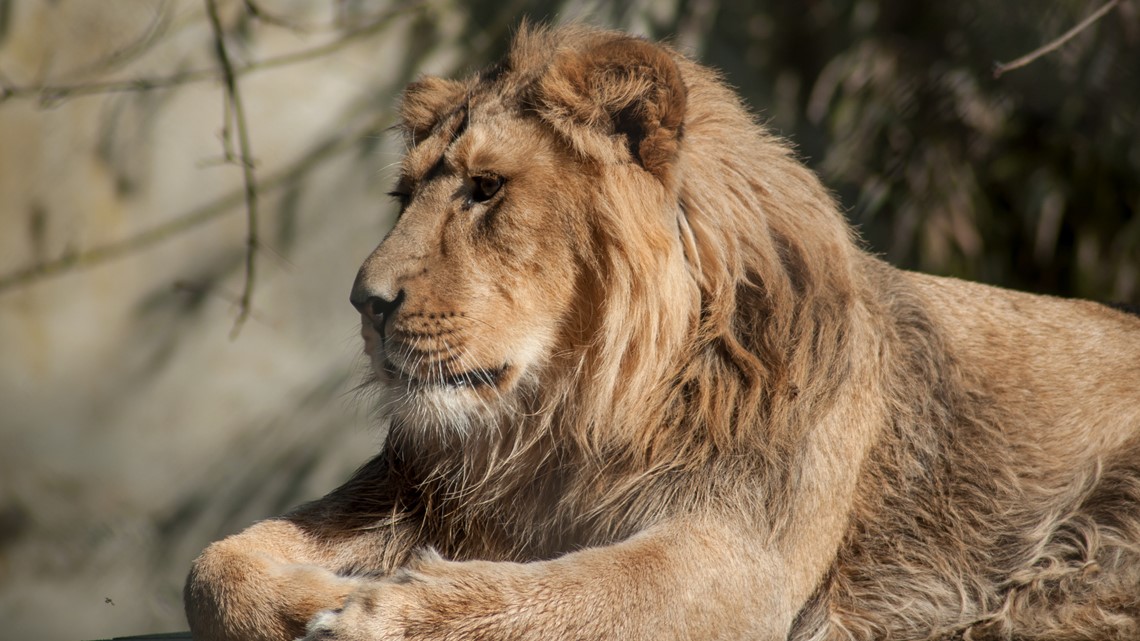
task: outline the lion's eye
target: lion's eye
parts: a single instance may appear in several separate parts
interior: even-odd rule
[[[473,188],[471,196],[471,200],[476,203],[482,203],[491,199],[500,189],[504,182],[503,177],[487,174],[489,175],[479,175],[473,177]]]
[[[405,208],[408,204],[411,198],[410,194],[406,192],[398,190],[388,192],[388,196],[396,200],[400,206],[401,209]]]

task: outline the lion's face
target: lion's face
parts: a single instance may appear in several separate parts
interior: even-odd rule
[[[564,192],[581,188],[551,136],[534,123],[515,117],[492,102],[460,108],[407,154],[394,194],[403,207],[394,229],[362,266],[354,290],[354,302],[362,312],[362,332],[373,369],[394,402],[389,411],[423,420],[452,421],[475,412],[493,410],[525,380],[537,380],[540,368],[563,338],[559,336],[572,302],[577,277],[580,206]]]
[[[359,269],[351,300],[361,313],[365,350],[388,401],[387,414],[419,424],[461,426],[478,416],[492,418],[527,391],[544,385],[552,363],[597,340],[589,328],[606,292],[598,284],[604,244],[618,242],[645,250],[651,263],[675,248],[666,223],[676,224],[672,213],[656,221],[603,222],[617,199],[664,203],[661,142],[673,142],[660,125],[667,116],[675,129],[680,115],[665,113],[642,93],[659,99],[656,79],[637,79],[614,65],[631,63],[642,73],[651,73],[643,52],[657,50],[632,39],[630,51],[614,51],[612,42],[592,59],[560,60],[544,51],[463,83],[428,78],[409,87],[402,106],[403,126],[409,147],[394,194],[401,202],[401,213],[392,231]],[[618,85],[611,100],[595,88],[599,79],[636,84],[631,91]],[[676,74],[674,64],[658,52],[654,61]],[[540,70],[522,68],[539,60]]]

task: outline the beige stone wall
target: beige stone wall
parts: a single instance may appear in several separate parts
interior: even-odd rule
[[[217,68],[212,34],[200,0],[41,1],[1,3],[0,78],[9,95],[0,104],[0,614],[6,638],[85,639],[183,628],[180,587],[190,559],[207,541],[329,489],[374,449],[381,438],[368,400],[352,392],[359,376],[357,320],[346,299],[357,265],[381,238],[391,214],[387,200],[396,150],[384,132],[397,89],[417,72],[446,72],[463,63],[455,53],[458,13],[439,2],[402,14],[327,55],[243,75],[239,80],[263,192],[253,316],[232,339],[246,234],[239,167],[216,163],[222,154],[223,88],[216,79],[163,89],[83,95],[74,87],[118,79],[162,78],[181,71]],[[245,19],[239,2],[220,2],[231,51],[239,66],[336,41],[397,3],[262,1],[258,5],[310,27],[299,31]],[[175,224],[192,221],[106,261],[87,254]],[[69,255],[84,263],[40,279],[19,274]],[[72,87],[73,93],[34,91],[43,87]]]

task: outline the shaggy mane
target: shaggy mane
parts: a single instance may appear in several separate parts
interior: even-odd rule
[[[668,55],[684,80],[685,122],[670,179],[657,182],[634,164],[595,164],[600,197],[589,200],[595,246],[579,289],[586,315],[569,323],[576,333],[592,337],[572,353],[562,354],[519,404],[482,429],[466,430],[462,437],[424,434],[413,426],[393,424],[389,441],[426,495],[455,497],[454,503],[437,506],[440,527],[454,532],[457,548],[492,546],[499,532],[481,532],[497,509],[521,510],[517,495],[533,493],[535,482],[574,488],[547,518],[548,535],[590,527],[615,540],[684,504],[661,500],[660,486],[680,474],[717,466],[719,477],[755,484],[759,504],[733,508],[751,511],[756,522],[779,523],[785,486],[794,474],[796,451],[805,428],[829,409],[851,366],[848,346],[859,278],[856,263],[863,259],[831,197],[781,140],[767,132],[711,72],[672,52]],[[613,34],[580,27],[554,30],[522,25],[504,62],[456,86],[454,112],[483,92],[511,96],[530,117],[551,121],[534,96],[562,55],[615,38]],[[449,117],[426,123],[416,115],[440,110],[439,104],[425,108],[411,91],[404,104],[405,136],[413,143]],[[668,248],[676,239],[656,239],[646,234],[647,222],[669,216],[684,247]],[[620,486],[594,487],[580,476],[623,480]],[[586,144],[565,134],[566,145],[575,148]],[[709,487],[704,499],[715,500],[718,489]],[[597,521],[584,525],[583,512]]]

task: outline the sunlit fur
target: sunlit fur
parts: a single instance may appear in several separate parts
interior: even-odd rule
[[[714,73],[666,48],[602,30],[523,28],[503,64],[463,81],[421,80],[404,95],[402,127],[409,150],[403,180],[416,187],[395,230],[363,267],[361,277],[405,289],[408,301],[383,323],[406,342],[431,334],[407,320],[432,313],[456,368],[439,374],[509,364],[510,376],[492,387],[415,390],[383,374],[384,357],[414,363],[366,319],[363,331],[393,418],[385,451],[343,488],[273,524],[258,526],[202,555],[188,586],[188,609],[202,630],[250,629],[239,606],[215,596],[227,556],[294,539],[285,524],[320,538],[375,537],[347,552],[284,556],[281,563],[308,561],[335,570],[396,571],[427,545],[451,560],[538,561],[616,543],[664,524],[715,524],[745,535],[692,562],[738,586],[739,607],[720,609],[701,638],[882,639],[964,638],[1140,639],[1140,320],[1097,304],[1042,297],[896,270],[862,250],[829,194],[781,140],[759,125]],[[600,614],[573,600],[523,593],[520,603],[546,603],[539,611],[505,622],[490,615],[479,591],[525,566],[459,564],[430,560],[414,563],[419,572],[463,573],[469,593],[438,604],[427,580],[412,606],[435,625],[415,629],[431,638],[559,638],[553,621],[582,622],[578,635]],[[487,169],[506,176],[503,199],[488,232],[456,234],[464,210],[452,201],[470,175]],[[669,604],[691,589],[684,575],[669,583],[647,565],[643,579],[660,588],[641,607]],[[669,638],[668,616],[626,638]],[[294,631],[314,610],[278,606]],[[603,587],[630,577],[604,575],[591,578]],[[787,604],[768,605],[765,594],[789,594]],[[777,561],[750,567],[736,557]],[[446,171],[429,170],[445,156]]]

